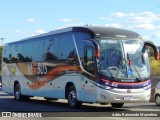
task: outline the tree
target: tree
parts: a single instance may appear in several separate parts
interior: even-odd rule
[[[1,72],[1,68],[2,56],[2,48],[4,47],[0,46],[0,70]]]
[[[155,57],[150,57],[150,67],[151,75],[152,77],[159,76],[160,76],[160,61],[157,61],[153,58]],[[160,53],[160,46],[158,46],[159,51]],[[159,57],[160,59],[160,56]]]

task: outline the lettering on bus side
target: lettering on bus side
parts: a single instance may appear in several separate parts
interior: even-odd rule
[[[28,64],[28,68],[27,72],[28,70],[28,75],[32,75],[33,74],[32,71],[32,64]]]
[[[45,63],[38,63],[37,71],[37,75],[40,75],[47,74],[47,68]]]
[[[43,75],[47,74],[48,70],[47,71],[47,67],[45,63],[35,63],[31,64],[28,64],[28,74],[31,75]]]

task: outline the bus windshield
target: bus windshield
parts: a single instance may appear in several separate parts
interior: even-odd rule
[[[144,45],[144,42],[139,40],[124,40],[106,39],[98,39],[97,42],[99,44],[100,50],[100,54],[99,65],[98,70],[99,68],[99,74],[101,74],[108,77],[119,78],[123,79],[142,80],[149,78],[150,74],[149,62],[148,54],[147,50]]]

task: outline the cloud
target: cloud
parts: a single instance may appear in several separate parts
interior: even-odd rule
[[[143,23],[147,24],[152,23],[156,21],[160,20],[160,15],[152,13],[153,12],[146,11],[144,12],[140,12],[142,13],[137,14],[133,17],[129,18],[128,21],[129,23],[138,24],[143,24],[141,23],[145,24]]]
[[[160,29],[160,26],[157,26],[157,29]]]
[[[31,18],[25,20],[28,22],[35,22],[35,20]]]
[[[76,23],[67,24],[65,25],[66,27],[73,26],[84,26],[86,24],[82,22],[78,22]]]
[[[33,36],[41,34],[46,33],[43,29],[38,29],[32,33],[31,36]]]
[[[160,22],[160,14],[156,14],[150,11],[145,11],[143,12],[137,13],[127,12],[129,13],[125,12],[118,12],[112,13],[105,17],[99,17],[100,20],[105,20],[110,22],[108,23],[117,23],[115,24],[108,24],[107,22],[106,26],[115,27],[122,27],[122,25],[127,28],[132,29],[136,29],[151,30],[158,29],[159,31],[160,27],[160,26],[157,26],[157,22]]]
[[[153,22],[154,20],[154,19],[150,17],[141,16],[137,16],[133,18],[129,18],[128,21],[129,23],[138,24],[144,23],[148,24]]]
[[[118,12],[114,12],[116,13],[111,13],[111,14],[105,17],[99,17],[99,19],[104,20],[111,21],[116,19],[113,18],[120,18],[127,17],[131,17],[135,15],[134,13],[130,13]]]
[[[157,20],[155,19],[159,19],[159,15],[157,15],[149,11],[145,11],[140,13],[137,15],[141,16],[154,19]]]
[[[117,12],[115,13],[111,13],[111,16],[114,17],[123,17],[134,16],[136,14],[132,13],[125,13],[121,12]]]
[[[157,31],[155,35],[160,38],[160,31]]]
[[[21,34],[26,34],[28,33],[18,30],[17,30],[14,32]]]
[[[118,23],[114,23],[112,24],[104,24],[106,25],[102,24],[93,24],[90,26],[97,26],[106,27],[110,27],[121,28],[122,26],[123,25]]]
[[[104,20],[111,21],[113,19],[106,17],[99,17],[99,19]]]
[[[58,21],[67,22],[72,22],[74,20],[70,18],[62,18],[57,20],[60,20]]]
[[[151,24],[140,24],[136,26],[133,28],[146,30],[151,30],[155,29],[155,26]]]
[[[143,40],[147,41],[151,39],[151,36],[146,35],[142,35]]]
[[[78,22],[76,23],[74,23],[66,24],[62,26],[54,27],[55,30],[60,29],[66,28],[67,27],[80,26],[84,26],[85,24],[86,23]]]

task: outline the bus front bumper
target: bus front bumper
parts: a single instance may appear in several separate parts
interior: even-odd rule
[[[140,89],[115,89],[115,88],[110,90],[106,90],[101,88],[98,88],[97,93],[98,91],[97,98],[97,103],[125,103],[140,102],[148,102],[150,100],[151,90],[152,89],[148,89],[146,90],[142,88]]]

